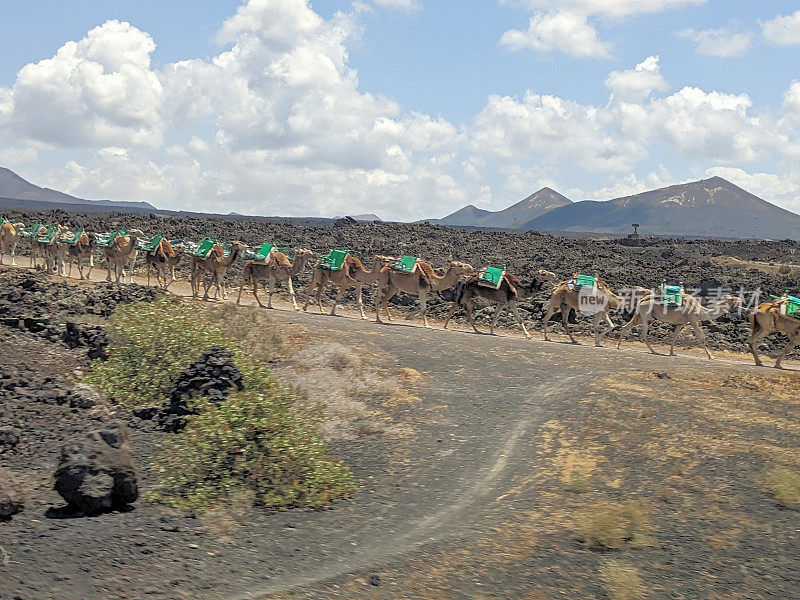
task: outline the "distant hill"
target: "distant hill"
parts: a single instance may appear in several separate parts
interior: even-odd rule
[[[27,181],[9,169],[0,166],[0,197],[6,199],[76,205],[89,204],[99,206],[120,207],[155,210],[153,206],[146,202],[103,200],[88,200],[75,197],[59,191],[37,186]]]
[[[441,225],[509,228],[520,228],[527,222],[554,209],[572,204],[569,199],[550,188],[545,187],[517,203],[501,211],[488,211],[469,205],[441,219],[429,221]]]
[[[663,188],[602,202],[585,201],[558,208],[525,223],[522,229],[577,231],[587,231],[605,233],[630,233],[632,223],[638,223],[642,234],[754,238],[800,238],[800,215],[774,205],[719,177]]]

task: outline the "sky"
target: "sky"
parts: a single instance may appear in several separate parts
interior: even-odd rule
[[[800,9],[796,0],[301,0],[40,1],[23,3],[0,0],[0,163],[34,183],[92,199],[145,200],[161,208],[265,215],[316,216],[374,213],[385,219],[408,220],[441,217],[468,204],[497,211],[548,185],[575,200],[605,200],[649,189],[719,175],[780,206],[800,212]]]

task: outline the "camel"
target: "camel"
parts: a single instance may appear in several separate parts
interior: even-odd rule
[[[48,244],[37,240],[37,245],[42,251],[45,263],[45,271],[50,274],[55,273],[61,276],[67,276],[65,264],[66,252],[64,245],[58,243],[61,236],[69,233],[61,225],[55,225],[56,232],[52,239]],[[47,228],[41,228],[46,232]]]
[[[610,310],[619,311],[636,306],[640,299],[651,293],[649,289],[634,286],[626,289],[619,295],[615,294],[603,280],[596,279],[596,292],[581,291],[565,281],[555,286],[545,315],[543,319],[543,332],[545,341],[549,341],[548,334],[549,321],[553,314],[560,311],[562,316],[562,324],[573,345],[578,343],[573,336],[568,324],[569,310],[573,310],[592,313],[593,329],[595,338],[594,343],[596,347],[601,347],[600,339],[609,333],[613,329],[614,325],[609,316]],[[607,326],[604,331],[600,333],[599,326],[602,320]]]
[[[132,274],[133,268],[137,254],[136,241],[145,235],[143,232],[137,229],[132,229],[125,234],[116,236],[110,245],[102,249],[107,262],[107,276],[106,281],[111,283],[112,277],[112,269],[115,275],[116,283],[120,283],[120,281],[123,276],[125,268],[129,267],[130,280],[132,281]]]
[[[464,306],[467,311],[468,320],[476,333],[483,333],[475,326],[473,305],[475,299],[481,299],[498,306],[495,310],[490,329],[490,335],[494,335],[494,328],[501,313],[508,307],[519,323],[526,338],[531,338],[519,313],[516,302],[529,298],[542,289],[546,283],[556,281],[557,277],[553,272],[540,269],[528,285],[523,284],[517,277],[511,274],[505,274],[499,288],[495,289],[479,283],[477,276],[472,277],[462,284],[455,302],[449,311],[444,323],[445,330],[449,321],[459,307]]]
[[[198,298],[200,277],[203,276],[204,295],[202,300],[208,300],[208,292],[211,286],[215,285],[215,299],[227,299],[227,294],[224,284],[224,277],[227,270],[244,250],[248,247],[240,241],[233,241],[227,257],[222,246],[215,244],[206,258],[199,258],[192,255],[190,268],[193,297]]]
[[[33,225],[29,236],[26,230],[25,235],[30,241],[30,266],[35,269],[37,268],[37,255],[41,249],[41,244],[38,242],[37,237],[40,232],[46,231],[46,227],[39,225]]]
[[[381,255],[374,255],[372,269],[368,272],[361,261],[354,255],[348,254],[341,269],[335,270],[323,268],[317,265],[308,288],[306,302],[302,310],[306,311],[311,301],[312,294],[316,289],[316,302],[321,314],[323,310],[321,297],[326,284],[331,283],[337,286],[339,290],[329,314],[334,315],[337,307],[347,289],[355,286],[357,294],[357,303],[363,320],[367,318],[364,311],[362,294],[364,286],[376,282],[381,269],[394,260],[394,258]]]
[[[257,294],[259,282],[267,281],[269,285],[268,303],[266,308],[271,309],[276,280],[287,282],[287,287],[294,310],[300,310],[296,301],[292,278],[297,275],[314,256],[312,251],[305,249],[296,249],[295,258],[291,263],[285,254],[274,249],[265,262],[247,261],[244,266],[239,294],[236,303],[239,304],[244,286],[250,281],[253,286],[253,294],[261,308],[265,308]]]
[[[428,262],[418,261],[416,270],[412,273],[403,272],[388,266],[381,269],[378,276],[378,294],[376,300],[376,322],[381,324],[380,313],[381,306],[385,310],[388,320],[392,320],[388,307],[388,302],[400,291],[410,295],[418,296],[420,304],[418,311],[408,315],[405,319],[410,320],[421,316],[425,327],[430,328],[427,318],[427,295],[431,292],[439,292],[454,287],[463,276],[474,273],[474,268],[469,264],[457,261],[452,261],[444,275],[439,276]]]
[[[81,280],[90,279],[91,272],[94,267],[93,252],[93,241],[91,237],[84,232],[78,239],[75,244],[60,244],[66,247],[66,254],[69,264],[69,276],[71,276],[73,261],[77,263],[80,277]],[[83,269],[85,261],[88,261],[88,274],[84,277]]]
[[[167,291],[169,285],[175,280],[175,267],[180,261],[184,253],[183,245],[177,244],[173,246],[168,240],[164,238],[158,244],[154,250],[146,252],[145,259],[147,271],[147,285],[150,286],[150,279],[151,271],[155,272],[157,285]]]
[[[619,349],[624,335],[637,324],[642,324],[641,336],[651,353],[656,354],[649,342],[647,336],[650,320],[655,319],[676,325],[672,338],[669,356],[675,356],[674,347],[678,334],[689,323],[692,327],[695,335],[702,345],[709,359],[713,358],[706,346],[707,337],[700,326],[700,322],[715,320],[722,315],[727,313],[735,306],[740,303],[740,299],[733,295],[723,295],[718,301],[708,308],[703,307],[700,301],[692,295],[683,293],[681,305],[665,305],[662,300],[661,295],[652,293],[642,299],[635,311],[634,315],[630,321],[620,329],[617,347]]]
[[[0,225],[0,265],[4,264],[3,259],[4,254],[10,249],[11,265],[16,266],[15,254],[17,244],[21,236],[24,225],[22,222],[13,223],[4,219]]]
[[[782,369],[781,363],[784,358],[800,341],[800,319],[795,318],[781,313],[781,299],[774,301],[760,303],[749,315],[749,319],[751,327],[751,334],[748,340],[748,346],[754,357],[756,366],[763,366],[756,349],[757,344],[773,332],[779,332],[788,336],[789,340],[774,364],[774,368]]]

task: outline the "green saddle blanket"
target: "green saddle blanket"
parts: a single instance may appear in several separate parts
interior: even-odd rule
[[[70,236],[67,234],[61,236],[58,241],[59,244],[73,245],[77,244],[80,238],[84,234],[84,230],[79,230]]]
[[[277,249],[274,243],[266,242],[257,249],[253,251],[247,250],[244,254],[244,260],[253,260],[259,262],[263,262],[267,260],[272,251]]]
[[[351,251],[347,249],[332,249],[330,252],[322,256],[319,263],[318,268],[334,271],[340,270],[342,267],[346,258]]]
[[[38,231],[44,226],[40,223],[36,223],[35,225],[30,228],[31,229],[26,228],[21,232],[21,236],[25,238],[29,238],[33,237],[38,234]]]
[[[127,231],[123,229],[110,232],[96,234],[95,239],[95,245],[99,247],[109,247],[114,241],[117,237],[126,235]]]
[[[407,273],[415,273],[417,266],[418,258],[416,257],[405,255],[403,255],[390,265],[392,269],[402,272]]]
[[[506,271],[502,268],[487,266],[478,273],[478,284],[486,287],[490,287],[494,289],[499,289]]]
[[[147,252],[151,252],[155,251],[158,246],[165,237],[162,235],[156,235],[150,240],[137,239],[136,244],[137,250]]]
[[[40,231],[36,236],[36,241],[41,244],[52,244],[58,234],[58,227],[55,225],[51,225],[46,227],[45,231]]]
[[[663,282],[660,288],[660,294],[662,302],[665,306],[681,306],[683,298],[683,285],[668,285]]]
[[[196,248],[191,251],[192,255],[198,258],[204,259],[208,257],[210,253],[213,248],[217,243],[216,238],[205,238],[198,244]]]
[[[780,297],[772,296],[771,298],[776,301],[780,301],[780,312],[782,315],[791,316],[795,318],[800,318],[800,298],[795,297],[787,294]]]

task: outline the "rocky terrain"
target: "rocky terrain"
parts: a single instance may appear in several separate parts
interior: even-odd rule
[[[293,248],[308,248],[319,254],[333,247],[356,249],[369,269],[374,254],[411,254],[427,260],[441,270],[452,260],[466,261],[476,267],[488,264],[503,265],[526,282],[540,267],[550,270],[565,278],[576,272],[590,273],[595,271],[614,288],[637,285],[653,288],[666,279],[671,282],[682,281],[687,290],[694,290],[710,302],[723,291],[741,295],[745,306],[755,306],[758,298],[798,289],[800,269],[779,265],[792,261],[791,249],[796,245],[790,241],[722,240],[697,240],[677,238],[642,238],[642,246],[626,246],[622,239],[568,238],[533,231],[521,233],[457,229],[431,224],[410,225],[342,219],[332,222],[237,217],[205,219],[157,215],[99,214],[79,215],[58,211],[13,215],[25,221],[57,222],[75,229],[103,231],[121,227],[138,228],[149,234],[163,234],[173,239],[198,241],[205,236],[214,236],[223,241],[239,240],[254,247],[268,240]],[[743,315],[732,313],[706,325],[710,348],[744,351],[749,326]],[[549,294],[545,290],[528,302],[522,303],[523,314],[534,329],[539,328]],[[453,293],[445,292],[428,300],[430,314],[443,320]],[[400,294],[393,301],[394,310],[405,311],[416,305],[416,299]],[[241,260],[228,270],[227,282],[235,288],[240,284]],[[310,274],[309,268],[296,277],[295,286],[302,300]],[[656,325],[651,333],[662,341],[672,328]],[[579,316],[575,324],[576,332],[589,332],[588,320]],[[478,323],[488,323],[493,309],[478,311]],[[374,291],[368,288],[365,294],[365,304],[374,310]],[[517,327],[512,316],[507,313],[500,320],[501,326]],[[186,277],[187,260],[177,268],[178,277]],[[614,322],[621,325],[628,315],[614,315]],[[29,252],[24,241],[17,250],[21,255]],[[345,297],[345,302],[353,302],[355,295],[351,289]],[[770,351],[776,342],[770,337],[765,346]],[[327,295],[328,307],[334,292],[329,288]],[[691,342],[688,331],[680,339]],[[556,332],[561,324],[554,323]]]

